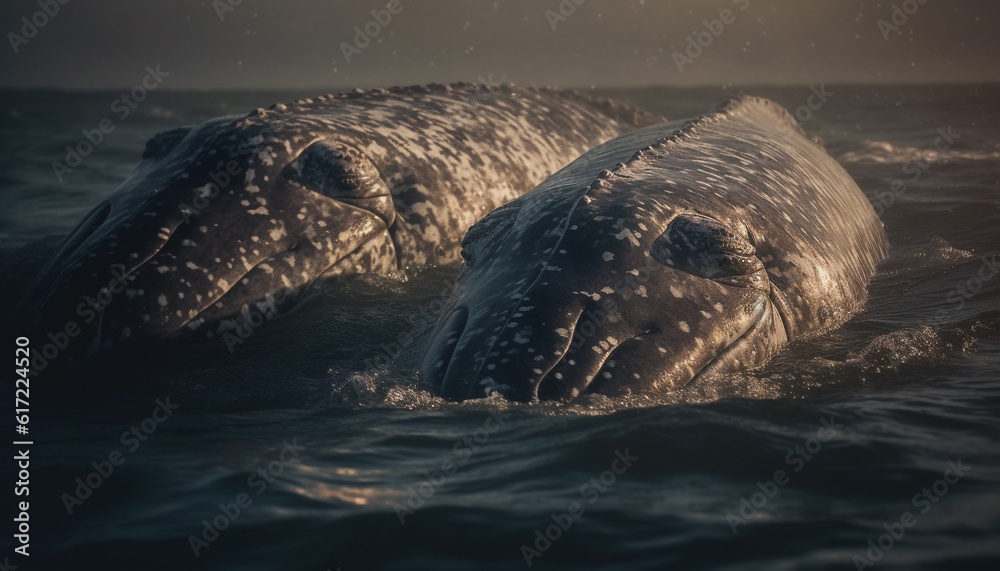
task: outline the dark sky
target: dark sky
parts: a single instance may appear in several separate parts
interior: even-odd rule
[[[479,79],[541,85],[570,86],[773,84],[869,82],[1000,81],[1000,2],[988,0],[905,0],[883,1],[833,0],[583,0],[463,0],[399,0],[401,9],[386,25],[368,24],[378,35],[346,62],[341,42],[355,43],[355,26],[363,28],[372,20],[371,9],[384,9],[388,1],[254,0],[40,0],[46,2],[69,1],[24,44],[9,33],[21,34],[23,21],[39,11],[39,0],[3,0],[0,21],[7,40],[3,49],[1,86],[47,86],[77,88],[129,87],[143,78],[145,66],[158,64],[170,75],[163,85],[170,88],[300,88],[363,87]],[[705,46],[679,70],[673,54],[686,52],[689,37],[698,31]],[[715,24],[717,37],[708,32],[703,21],[717,20],[726,8],[731,22]],[[880,31],[879,19],[891,24],[895,5],[898,30]],[[237,5],[220,18],[217,10],[226,3]]]

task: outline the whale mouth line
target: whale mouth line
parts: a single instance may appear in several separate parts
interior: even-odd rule
[[[763,326],[765,321],[772,311],[772,306],[769,299],[763,305],[763,307],[744,331],[734,340],[719,351],[688,380],[682,387],[694,384],[703,378],[713,374],[727,355],[735,351]]]
[[[589,380],[584,377],[585,383],[579,390],[578,395],[582,395],[587,393],[589,388],[597,381],[599,375],[603,370],[608,361],[612,360],[613,355],[628,342],[636,339],[640,339],[644,336],[649,334],[656,333],[659,329],[650,329],[641,333],[629,337],[623,340],[613,348],[606,352],[604,357],[596,368],[594,373]]]
[[[589,388],[594,384],[607,362],[612,359],[614,353],[630,341],[641,338],[644,336],[656,333],[660,330],[654,326],[643,331],[627,337],[605,352],[594,369],[594,374],[588,379],[584,375],[582,386],[572,387],[569,392],[561,399],[573,398],[587,393]],[[542,394],[542,388],[563,381],[562,379],[555,379],[552,375],[554,369],[564,362],[569,357],[568,353],[581,322],[587,314],[588,308],[582,308],[576,317],[573,326],[569,330],[567,338],[567,345],[558,359],[554,361],[552,365],[540,375],[535,391],[536,395],[535,400],[539,399]],[[575,395],[569,393],[576,391]]]
[[[269,256],[256,262],[240,276],[236,279],[232,281],[232,285],[218,296],[205,304],[194,313],[170,331],[165,333],[164,336],[170,336],[180,331],[224,298],[228,294],[234,290],[241,280],[252,272],[261,265],[275,259],[275,256]],[[294,247],[298,247],[297,243]],[[284,251],[292,251],[290,249]]]
[[[172,330],[166,333],[165,336],[170,336],[181,330],[220,301],[224,299],[226,295],[233,291],[244,278],[263,264],[269,263],[282,254],[300,251],[302,244],[301,239],[290,246],[256,262],[236,279],[231,281],[231,286],[214,299],[208,302],[196,311],[194,315],[189,317],[182,323]],[[349,251],[333,260],[321,270],[316,272],[310,279],[287,290],[307,288],[326,277],[334,277],[339,274],[327,275],[333,268],[359,251],[376,238],[372,237],[358,243]]]
[[[334,260],[321,271],[316,273],[316,275],[306,283],[301,285],[308,286],[323,278],[334,277],[341,274],[334,273],[330,274],[331,270],[346,260],[350,259],[353,255],[357,253],[368,244],[378,239],[381,233],[373,235],[367,239],[362,241],[356,245],[348,252],[338,257]]]
[[[574,324],[568,331],[566,339],[566,344],[558,358],[539,376],[539,379],[535,385],[532,397],[532,400],[539,400],[542,390],[543,385],[547,379],[551,381],[547,384],[553,384],[550,379],[557,380],[550,376],[555,368],[559,366],[566,357],[573,343],[573,339],[581,321],[587,313],[587,308],[581,308],[579,312],[574,319]],[[583,388],[579,389],[582,394],[590,384],[588,380]],[[602,360],[601,366],[604,365]],[[613,352],[612,349],[609,353]]]

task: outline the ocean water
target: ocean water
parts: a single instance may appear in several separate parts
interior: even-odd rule
[[[517,404],[491,399],[455,404],[433,397],[414,376],[413,367],[454,268],[431,268],[408,281],[366,277],[330,288],[283,316],[265,315],[243,343],[169,344],[107,364],[100,374],[65,387],[36,381],[31,387],[30,560],[2,551],[23,569],[315,569],[582,569],[996,569],[1000,559],[1000,215],[1000,85],[827,86],[617,90],[602,92],[676,119],[705,113],[730,94],[747,93],[773,98],[794,113],[853,176],[884,220],[892,251],[873,280],[867,308],[837,332],[793,343],[764,368],[666,396],[625,401],[591,396],[569,404]],[[137,163],[145,140],[157,131],[317,93],[157,92],[124,119],[111,112],[113,92],[0,92],[0,271],[4,275],[2,311],[6,315],[59,241],[94,204],[111,193]],[[60,182],[50,166],[106,116],[117,128]],[[5,490],[11,490],[16,472],[5,463]],[[10,522],[2,530],[4,547],[13,539]]]

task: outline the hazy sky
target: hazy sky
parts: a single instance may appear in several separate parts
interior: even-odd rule
[[[1000,2],[992,0],[863,0],[397,0],[396,13],[382,12],[383,25],[374,22],[370,10],[385,10],[387,0],[324,1],[206,0],[4,0],[0,9],[0,25],[5,33],[1,86],[128,87],[143,79],[145,66],[159,64],[169,75],[165,88],[274,88],[359,87],[481,79],[555,86],[693,85],[849,82],[1000,81]],[[42,3],[60,6],[55,17],[36,15]],[[29,39],[22,17],[44,23]],[[344,54],[344,45],[351,45],[349,62]],[[685,56],[679,71],[676,53]],[[878,25],[880,19],[898,29]]]

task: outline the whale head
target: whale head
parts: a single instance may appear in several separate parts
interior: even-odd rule
[[[365,154],[325,132],[291,118],[268,122],[267,111],[257,110],[244,117],[223,117],[194,127],[170,130],[151,138],[134,173],[106,200],[99,204],[74,230],[38,278],[19,314],[41,334],[61,331],[71,322],[87,333],[73,348],[93,354],[126,342],[161,338],[204,327],[216,335],[236,325],[233,319],[278,290],[293,295],[321,278],[365,271],[389,272],[396,268],[394,246],[388,231],[395,216],[389,189]]]
[[[419,368],[423,377],[439,394],[455,400],[482,397],[497,391],[513,401],[566,400],[587,392],[618,396],[674,390],[700,378],[763,362],[787,339],[781,318],[770,297],[772,284],[757,251],[753,229],[738,217],[717,217],[675,204],[668,192],[650,192],[649,182],[604,172],[585,194],[534,191],[490,214],[469,230],[463,245],[464,262],[454,294],[429,343]]]

